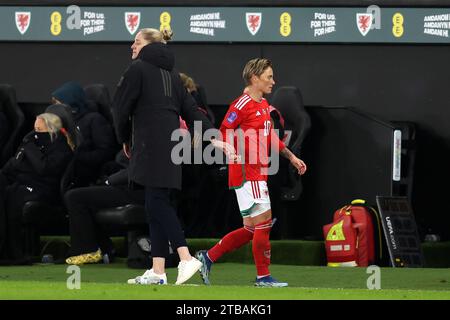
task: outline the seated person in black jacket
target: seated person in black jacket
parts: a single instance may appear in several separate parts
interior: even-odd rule
[[[104,254],[113,255],[113,249],[111,241],[105,233],[101,226],[96,223],[94,216],[97,211],[101,209],[110,208],[132,204],[144,205],[144,189],[132,190],[128,188],[128,159],[121,149],[116,158],[116,163],[121,169],[115,173],[108,176],[103,185],[72,189],[65,194],[65,202],[69,213],[71,244],[70,257],[66,259],[66,263],[75,265],[100,262]]]
[[[89,102],[83,89],[77,82],[68,82],[56,90],[52,94],[52,103],[63,103],[70,106],[72,109],[75,124],[81,133],[81,142],[76,151],[76,159],[74,172],[75,178],[75,185],[79,187],[86,186],[95,183],[102,165],[107,162],[113,159],[117,149],[117,145],[112,126],[109,123],[100,113],[94,111],[89,108]]]
[[[9,127],[8,122],[6,116],[2,110],[1,109],[1,102],[0,104],[0,150],[2,149],[6,142],[8,138],[9,134]]]
[[[62,122],[58,116],[48,113],[38,115],[34,125],[35,129],[25,136],[17,152],[5,165],[0,171],[0,258],[22,263],[27,259],[23,256],[22,213],[24,204],[29,201],[43,201],[49,203],[54,203],[60,201],[60,180],[66,168],[73,156],[73,152],[69,145],[67,138],[61,130]]]

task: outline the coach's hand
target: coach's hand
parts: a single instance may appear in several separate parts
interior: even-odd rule
[[[129,147],[127,143],[123,143],[123,151],[127,158],[130,159],[131,155]]]

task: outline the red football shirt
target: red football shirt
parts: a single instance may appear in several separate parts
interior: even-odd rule
[[[242,186],[247,181],[267,181],[268,154],[271,141],[277,145],[280,151],[285,148],[284,142],[280,141],[274,132],[272,126],[268,101],[263,98],[260,102],[254,101],[248,94],[244,94],[232,102],[222,123],[220,129],[224,140],[230,143],[230,132],[234,138],[234,146],[238,153],[242,158],[240,162],[229,164],[229,184],[230,188],[234,188]]]

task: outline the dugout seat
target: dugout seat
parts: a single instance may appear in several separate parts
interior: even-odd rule
[[[9,123],[8,119],[3,111],[3,106],[1,102],[0,103],[0,150],[3,150],[3,147],[9,137],[11,131],[9,127]]]
[[[148,223],[146,219],[146,214],[143,206],[135,204],[126,204],[128,205],[102,209],[95,213],[95,219],[97,223],[108,230],[111,234],[121,234],[125,233],[127,240],[127,249],[129,246],[131,241],[139,235],[148,235],[149,231]]]
[[[199,107],[205,108],[208,114],[208,117],[214,126],[215,124],[215,116],[212,110],[209,106],[207,100],[206,91],[203,86],[197,85],[197,91],[201,101],[203,102],[201,106]]]
[[[284,130],[286,134],[291,134],[289,142],[287,146],[296,156],[301,157],[303,143],[311,127],[311,119],[304,106],[302,96],[300,91],[297,87],[289,86],[285,86],[277,89],[272,98],[272,104],[281,114],[284,119]],[[299,198],[303,190],[302,177],[298,175],[294,167],[283,158],[280,162],[281,188],[281,200],[294,201]]]
[[[6,116],[9,123],[10,129],[10,134],[5,144],[0,153],[0,168],[13,156],[20,142],[22,137],[20,136],[25,122],[25,118],[23,113],[17,103],[15,89],[10,85],[4,84],[0,84],[0,103],[3,107],[3,110]]]

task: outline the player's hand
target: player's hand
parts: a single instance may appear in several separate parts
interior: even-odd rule
[[[296,168],[297,172],[299,175],[303,175],[306,172],[307,168],[306,164],[300,159],[296,157],[293,157],[291,160],[291,164]]]
[[[215,139],[212,139],[211,142],[212,143],[214,147],[221,149],[231,161],[236,161],[241,158],[237,155],[234,146],[226,142]]]

